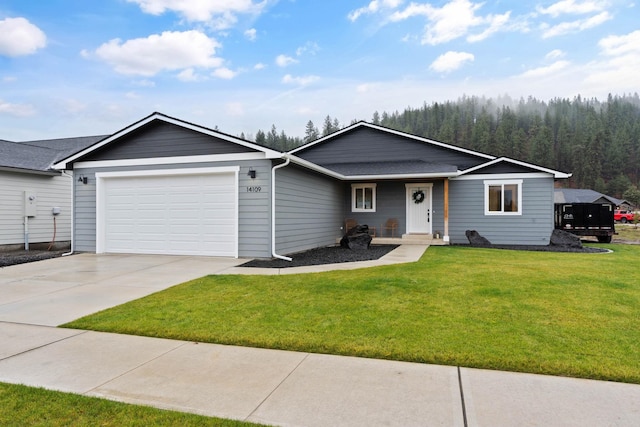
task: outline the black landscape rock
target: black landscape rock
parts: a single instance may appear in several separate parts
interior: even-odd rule
[[[341,238],[340,245],[345,248],[348,248],[352,250],[368,250],[371,243],[372,238],[369,234],[369,229],[367,225],[356,225],[347,231],[347,233]]]
[[[557,229],[554,229],[551,235],[550,241],[550,245],[556,246],[560,246],[574,248],[583,248],[582,243],[580,237],[566,231]]]
[[[484,247],[491,246],[491,242],[487,239],[479,234],[476,230],[467,230],[466,229],[465,234],[471,245],[471,246]]]

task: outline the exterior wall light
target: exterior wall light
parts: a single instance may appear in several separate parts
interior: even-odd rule
[[[252,179],[255,179],[257,175],[255,170],[252,168],[250,168],[247,175]]]

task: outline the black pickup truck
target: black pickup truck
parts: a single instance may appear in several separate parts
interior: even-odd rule
[[[615,206],[608,204],[586,203],[555,203],[555,228],[563,230],[579,236],[595,236],[602,243],[610,243],[615,232],[614,217],[614,212]]]

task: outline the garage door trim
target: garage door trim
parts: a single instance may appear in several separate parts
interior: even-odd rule
[[[145,170],[128,171],[106,172],[99,172],[95,174],[96,178],[96,253],[104,253],[106,246],[106,192],[105,194],[106,186],[105,180],[116,178],[145,177],[157,177],[193,175],[210,175],[235,173],[234,185],[235,205],[234,232],[234,257],[238,258],[238,238],[239,232],[238,227],[239,197],[239,176],[240,166],[229,166],[225,167],[189,168],[173,169]]]

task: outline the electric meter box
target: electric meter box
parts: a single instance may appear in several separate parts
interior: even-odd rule
[[[37,213],[37,194],[32,191],[24,191],[24,217],[35,217]]]

